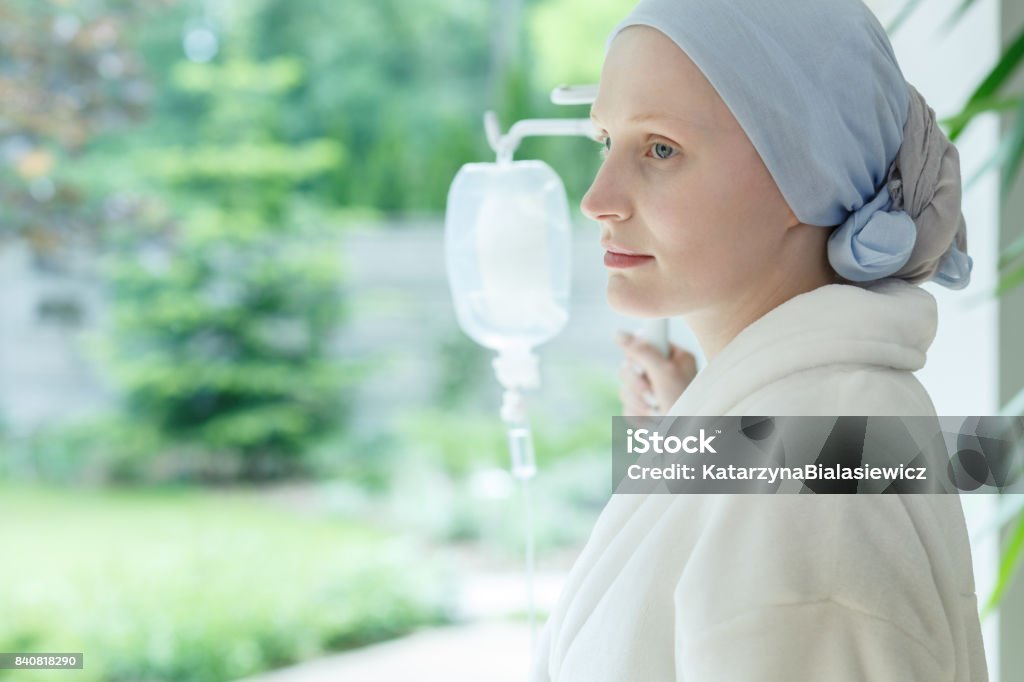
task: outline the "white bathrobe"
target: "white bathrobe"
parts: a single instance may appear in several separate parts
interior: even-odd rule
[[[987,679],[969,544],[958,495],[724,495],[616,494],[607,504],[569,575],[562,595],[540,635],[531,677],[534,682],[799,682],[980,682]],[[833,284],[793,298],[748,326],[702,370],[667,414],[673,415],[935,415],[933,403],[912,372],[922,367],[937,327],[935,299],[920,287],[889,278],[866,288]]]

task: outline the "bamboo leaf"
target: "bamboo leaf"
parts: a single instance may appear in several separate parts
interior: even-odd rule
[[[986,617],[991,611],[997,608],[1004,592],[1011,584],[1024,553],[1024,514],[1021,514],[1004,550],[1003,556],[1000,562],[997,581],[993,591],[981,614],[982,618]]]
[[[975,116],[992,111],[1000,111],[1023,105],[1024,97],[1010,97],[1006,98],[990,97],[971,104],[956,114],[949,117],[938,120],[939,124],[948,129],[955,128],[962,131]],[[950,141],[955,141],[954,135],[949,135]]]
[[[1013,128],[1008,138],[1009,143],[1007,155],[1003,160],[1001,171],[1002,175],[1000,197],[1004,204],[1020,168],[1022,156],[1024,156],[1024,105],[1017,110]]]
[[[1024,26],[1004,52],[997,63],[969,98],[964,108],[966,110],[973,104],[993,96],[1011,76],[1024,58]],[[954,127],[950,133],[950,139],[954,139],[962,132],[962,128]]]
[[[921,2],[921,0],[908,0],[885,29],[890,36],[905,22]]]
[[[1022,265],[1009,273],[1000,277],[996,290],[996,296],[1001,296],[1021,285],[1024,280],[1024,265]]]
[[[968,191],[972,186],[994,166],[999,165],[1002,174],[1001,187],[1001,198],[1004,202],[1019,169],[1024,151],[1024,99],[1017,110],[1013,132],[1001,138],[996,150],[964,184],[964,192]]]
[[[1005,269],[1014,261],[1024,255],[1024,234],[1021,234],[1008,246],[1000,253],[997,266],[999,270]]]
[[[942,27],[943,33],[948,33],[960,20],[970,7],[974,4],[975,0],[963,0],[949,17],[947,18]]]
[[[964,184],[964,191],[965,193],[982,177],[991,169],[995,166],[1000,166],[1004,164],[1005,160],[1009,156],[1009,152],[1012,141],[1008,135],[1000,139],[996,150],[967,180]]]
[[[1019,416],[1024,415],[1024,388],[1000,410],[1000,415],[1005,416]],[[1024,500],[1024,496],[1021,496],[1023,502]]]

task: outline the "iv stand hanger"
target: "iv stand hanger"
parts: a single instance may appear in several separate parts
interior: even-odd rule
[[[533,586],[534,555],[531,527],[529,493],[527,482],[536,473],[531,435],[521,391],[538,385],[536,356],[528,352],[497,357],[492,363],[505,390],[501,413],[508,430],[509,444],[513,462],[513,473],[523,484],[526,505],[527,545],[526,549],[528,604],[531,639],[531,652],[535,653],[536,641]],[[497,157],[498,164],[510,164],[517,148],[524,138],[538,136],[581,136],[597,140],[597,131],[589,118],[529,119],[517,121],[503,135],[497,114],[492,110],[484,112],[484,126],[487,141]],[[551,103],[563,105],[579,105],[592,103],[596,97],[597,85],[571,86],[561,85],[551,92]],[[667,354],[667,319],[649,320],[640,333],[664,354]]]

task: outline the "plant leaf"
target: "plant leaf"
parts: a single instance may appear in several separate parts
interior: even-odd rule
[[[964,194],[983,176],[993,167],[1004,163],[1009,154],[1011,140],[1009,136],[1004,136],[999,141],[996,151],[992,153],[989,157],[968,179],[964,184]]]
[[[996,290],[996,295],[1001,296],[1014,289],[1024,281],[1024,264],[1016,269],[1005,275],[1000,278]]]
[[[1021,514],[1004,550],[1003,556],[1000,563],[996,585],[988,601],[982,611],[981,618],[985,617],[998,606],[1004,592],[1009,586],[1013,579],[1024,554],[1024,514]]]
[[[997,269],[1001,270],[1006,268],[1014,261],[1024,255],[1024,234],[1021,234],[1008,246],[1000,253],[997,266]]]
[[[991,111],[1000,111],[1019,106],[1024,102],[1024,97],[1013,97],[1003,98],[995,97],[986,98],[964,107],[960,112],[951,116],[938,120],[939,124],[948,129],[956,129],[961,132],[975,116]],[[949,137],[950,141],[956,141],[952,133]]]
[[[997,63],[982,82],[971,95],[964,108],[965,111],[973,104],[993,96],[1011,76],[1024,58],[1024,26],[1021,31],[1005,50]],[[950,140],[955,139],[962,131],[963,127],[953,127],[950,133]]]
[[[1003,159],[1000,198],[1004,204],[1020,168],[1022,156],[1024,156],[1024,105],[1017,110],[1013,128],[1008,137],[1009,145],[1007,156]]]
[[[996,150],[964,184],[964,192],[968,191],[972,186],[994,166],[998,165],[1002,173],[1001,190],[1001,197],[1004,202],[1021,163],[1021,157],[1024,152],[1024,99],[1022,99],[1016,115],[1013,131],[1000,139]]]
[[[947,34],[960,20],[970,7],[974,4],[975,0],[963,0],[949,17],[945,21],[941,28],[944,34]]]
[[[904,5],[893,19],[888,25],[885,30],[891,36],[909,17],[921,2],[921,0],[907,0]]]
[[[1020,416],[1024,415],[1024,388],[1019,392],[1000,410],[1000,415],[1005,416]],[[1024,500],[1024,495],[1020,497]]]

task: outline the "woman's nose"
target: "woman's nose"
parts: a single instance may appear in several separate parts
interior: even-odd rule
[[[614,177],[611,166],[607,159],[602,166],[590,187],[582,199],[580,205],[581,212],[589,218],[596,221],[615,220],[621,221],[627,219],[629,215],[629,206],[625,192],[624,184],[621,180]]]

